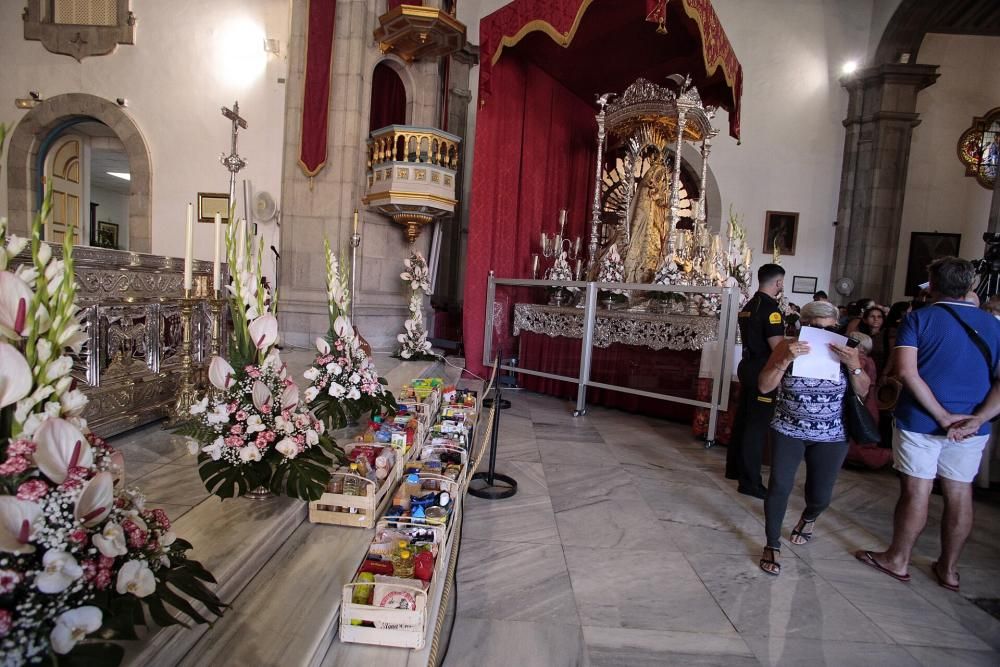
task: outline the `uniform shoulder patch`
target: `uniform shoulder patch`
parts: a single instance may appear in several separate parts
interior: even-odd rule
[[[782,317],[780,312],[772,312],[769,317],[769,323],[774,324],[782,324]]]

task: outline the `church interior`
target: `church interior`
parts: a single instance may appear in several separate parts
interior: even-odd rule
[[[1000,4],[993,0],[4,0],[0,5],[0,656],[4,665],[316,666],[1000,665],[1000,449],[988,415],[1000,394],[1000,67]],[[942,465],[921,477],[905,452],[911,434],[975,459],[966,476]],[[932,315],[958,303],[984,319],[930,346]],[[958,389],[938,390],[929,359],[965,345]],[[931,428],[910,434],[909,405],[930,414]],[[967,277],[964,299],[946,290],[950,269]],[[791,439],[805,448],[781,474]]]

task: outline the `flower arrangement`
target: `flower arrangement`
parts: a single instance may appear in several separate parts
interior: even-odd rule
[[[209,380],[214,389],[190,408],[191,420],[178,428],[177,432],[192,439],[192,451],[198,455],[200,476],[210,492],[222,498],[242,496],[252,491],[258,498],[268,492],[313,501],[322,494],[329,479],[332,461],[324,451],[339,455],[336,443],[325,434],[324,424],[312,414],[301,400],[298,387],[288,375],[275,346],[278,339],[277,304],[261,281],[262,242],[255,247],[246,232],[245,221],[229,228],[226,237],[227,259],[232,272],[232,282],[228,287],[233,329],[229,350],[232,365],[221,357],[213,357],[209,367]]]
[[[350,296],[346,272],[326,240],[325,244],[329,322],[327,337],[316,339],[317,355],[312,366],[304,372],[304,378],[312,384],[304,391],[305,399],[317,417],[328,420],[330,429],[341,428],[364,414],[372,416],[383,411],[394,412],[396,403],[394,396],[386,389],[387,381],[379,376],[373,361],[362,347],[348,316]]]
[[[70,352],[78,353],[86,337],[79,321],[75,295],[71,232],[66,234],[61,259],[54,258],[51,247],[41,241],[43,223],[51,211],[51,190],[33,221],[30,243],[31,261],[10,272],[9,263],[29,242],[7,233],[6,220],[0,219],[0,529],[0,651],[4,665],[47,664],[118,665],[124,656],[124,647],[107,640],[137,639],[136,625],[147,625],[147,616],[160,627],[183,622],[172,615],[178,612],[195,624],[222,614],[224,606],[206,584],[216,582],[201,564],[186,557],[192,545],[176,536],[164,511],[147,508],[141,492],[115,485],[115,473],[121,471],[120,455],[88,429],[83,414],[87,401],[70,374],[73,362]],[[0,150],[5,130],[0,125]]]
[[[413,251],[408,259],[404,261],[405,271],[400,274],[400,278],[409,284],[411,292],[409,305],[410,317],[404,321],[404,332],[398,335],[397,339],[401,346],[396,355],[405,360],[429,360],[437,358],[431,352],[432,345],[427,339],[427,334],[423,311],[423,294],[430,291],[429,272],[425,258],[418,251]]]
[[[752,251],[747,242],[745,227],[741,224],[741,220],[731,205],[729,213],[729,246],[723,262],[727,273],[735,285],[739,287],[742,297],[740,306],[750,299],[752,280],[751,270],[752,260]]]
[[[597,280],[601,283],[621,283],[625,281],[625,275],[624,264],[618,249],[617,243],[614,243],[605,255],[601,262]],[[626,290],[617,289],[606,291],[610,293],[612,299],[618,301],[625,301]]]

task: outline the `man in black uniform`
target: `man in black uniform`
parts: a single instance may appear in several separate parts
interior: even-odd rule
[[[784,268],[775,264],[765,264],[757,271],[758,290],[739,313],[738,321],[743,347],[742,359],[738,368],[738,376],[741,384],[742,396],[734,421],[731,441],[727,450],[726,478],[738,480],[738,492],[763,499],[767,491],[761,479],[762,454],[773,412],[776,390],[767,394],[758,393],[758,377],[773,349],[784,338],[785,324],[776,298],[783,290]]]

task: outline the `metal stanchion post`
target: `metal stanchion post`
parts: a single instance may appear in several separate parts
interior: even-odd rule
[[[587,383],[590,379],[593,345],[593,334],[595,325],[597,296],[598,292],[596,283],[590,281],[587,286],[584,320],[584,332],[582,344],[577,401],[573,416],[582,416],[586,414],[586,399]]]

